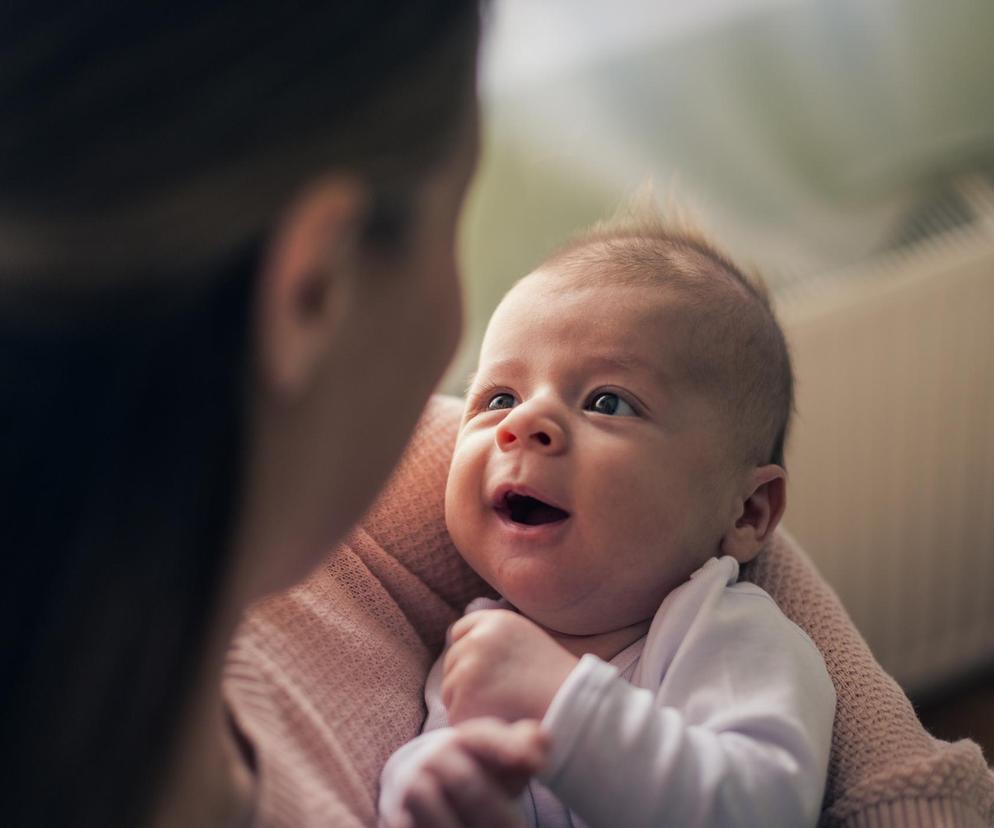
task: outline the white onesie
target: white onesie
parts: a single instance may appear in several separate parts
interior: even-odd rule
[[[552,739],[551,758],[539,781],[533,780],[521,800],[525,822],[531,826],[694,828],[698,826],[813,826],[817,822],[825,785],[836,696],[821,656],[809,638],[781,612],[767,593],[751,583],[737,583],[739,564],[728,556],[710,560],[664,599],[646,635],[606,663],[591,654],[583,657],[555,696],[542,722]],[[406,785],[423,758],[442,748],[450,732],[440,692],[442,656],[429,673],[425,694],[429,712],[422,735],[392,755],[381,778],[380,813],[398,808]],[[466,611],[509,606],[486,599],[476,599]]]

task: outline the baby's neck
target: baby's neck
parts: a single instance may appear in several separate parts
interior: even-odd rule
[[[625,627],[607,632],[588,635],[570,635],[546,630],[558,643],[578,658],[586,654],[592,654],[605,661],[609,661],[629,646],[647,633],[652,619],[650,618]]]

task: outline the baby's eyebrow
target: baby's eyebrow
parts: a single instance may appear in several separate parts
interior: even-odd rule
[[[471,389],[479,379],[481,370],[485,378],[498,377],[501,381],[519,379],[528,372],[528,364],[526,360],[515,357],[510,357],[492,362],[482,363],[478,366],[476,371],[472,373],[467,387]]]
[[[587,358],[588,365],[598,368],[613,369],[620,369],[626,371],[642,371],[647,373],[656,374],[660,373],[659,366],[654,365],[634,355],[617,353],[619,354],[605,354],[593,355]]]
[[[510,357],[498,360],[494,362],[487,363],[486,367],[489,373],[499,373],[522,372],[526,369],[528,364],[526,360],[515,357]]]

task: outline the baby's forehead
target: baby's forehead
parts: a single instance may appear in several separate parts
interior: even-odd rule
[[[559,361],[577,365],[634,368],[638,366],[673,383],[686,356],[684,352],[690,326],[689,314],[682,301],[663,285],[631,282],[563,280],[559,274],[536,271],[517,284],[501,303],[491,320],[481,349],[481,366],[515,360],[526,363],[541,360],[544,354],[555,351]]]
[[[570,358],[578,362],[599,350],[633,353],[633,357],[652,364],[670,388],[712,395],[726,386],[735,361],[729,327],[736,327],[742,300],[735,287],[722,286],[717,290],[696,291],[675,279],[596,267],[596,263],[585,262],[581,267],[542,267],[522,279],[507,295],[491,321],[481,354],[481,366],[492,353],[514,351],[525,362],[533,357],[530,348],[535,339],[553,340],[558,337],[570,340]]]
[[[526,325],[547,325],[551,328],[582,326],[593,334],[613,323],[648,326],[668,312],[672,300],[664,289],[653,286],[602,279],[578,279],[563,275],[555,271],[537,270],[520,280],[503,299],[494,314],[492,324],[499,328]]]
[[[590,263],[559,265],[554,263],[541,266],[518,281],[505,296],[505,301],[512,298],[526,297],[530,299],[540,298],[546,302],[562,304],[588,299],[593,294],[604,296],[614,293],[620,296],[640,294],[643,301],[661,304],[672,304],[680,299],[680,292],[668,281],[649,274],[644,276],[619,269],[608,263]]]
[[[701,309],[680,287],[659,279],[637,279],[602,268],[583,273],[555,268],[540,268],[519,281],[504,298],[494,315],[491,325],[498,330],[529,323],[537,325],[547,324],[550,328],[576,326],[588,334],[577,343],[585,347],[596,345],[602,333],[636,336],[642,341],[649,340],[661,349],[668,350],[676,345],[681,335],[700,315]]]

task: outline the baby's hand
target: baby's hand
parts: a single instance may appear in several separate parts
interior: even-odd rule
[[[506,610],[483,610],[469,613],[451,627],[451,643],[445,658],[442,685],[442,699],[447,709],[450,722],[456,723],[480,716],[494,716],[512,722],[522,719],[541,719],[559,688],[579,660],[562,647],[535,624],[522,616]]]
[[[523,828],[524,824],[516,800],[532,776],[539,771],[546,761],[548,749],[547,739],[535,721],[522,721],[512,724],[491,718],[481,718],[465,722],[448,730],[445,738],[427,752],[404,782],[397,796],[381,802],[380,828]]]

